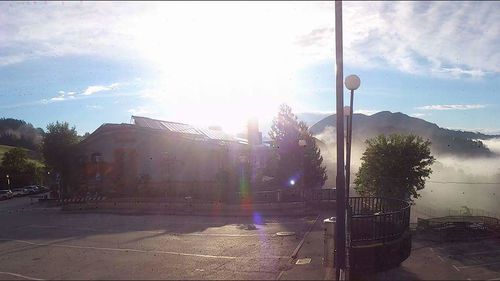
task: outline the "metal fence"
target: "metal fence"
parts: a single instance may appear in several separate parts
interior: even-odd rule
[[[351,238],[352,242],[387,241],[399,238],[403,233],[409,229],[410,213],[410,204],[406,201],[395,199],[375,197],[351,197],[349,200],[350,213],[352,214],[349,218]]]
[[[291,202],[314,201],[320,201],[324,200],[328,201],[332,201],[336,199],[336,189],[314,189],[306,190],[305,189],[303,193],[300,189],[278,189],[280,190],[266,191],[261,191],[252,193],[251,197],[254,202],[264,202],[268,203],[279,202]],[[243,194],[239,194],[240,197],[244,196]]]
[[[336,200],[336,190],[335,188],[331,188],[329,189],[315,189],[311,191],[311,200],[315,201],[319,201],[324,200],[331,201]]]

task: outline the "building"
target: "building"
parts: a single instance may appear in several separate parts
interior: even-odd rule
[[[255,121],[249,123],[247,135],[249,140],[230,135],[215,127],[208,129],[198,128],[187,124],[158,120],[144,117],[132,116],[133,124],[104,124],[91,134],[80,144],[82,153],[80,158],[82,170],[81,176],[82,190],[110,194],[142,194],[146,196],[187,197],[223,200],[247,193],[251,182],[257,185],[262,178],[265,165],[270,154],[270,147],[262,143],[262,138]]]

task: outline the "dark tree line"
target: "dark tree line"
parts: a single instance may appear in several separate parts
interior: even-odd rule
[[[12,146],[25,148],[33,151],[37,151],[43,137],[44,131],[40,128],[36,128],[31,124],[21,120],[9,118],[0,118],[0,144]]]

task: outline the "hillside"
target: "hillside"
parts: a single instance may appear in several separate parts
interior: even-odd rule
[[[462,156],[492,156],[495,154],[480,141],[492,138],[497,137],[474,132],[451,130],[440,127],[433,123],[398,112],[394,113],[387,111],[382,111],[370,116],[359,114],[354,114],[353,119],[353,145],[360,145],[368,138],[373,137],[379,134],[403,133],[407,134],[412,133],[431,140],[433,153],[448,154]],[[323,119],[310,127],[310,131],[315,135],[321,134],[326,127],[336,127],[336,115],[334,114]]]
[[[37,150],[38,147],[43,137],[43,130],[40,128],[36,128],[31,124],[21,120],[10,118],[0,118],[0,145],[5,145],[25,148],[31,150]]]
[[[29,158],[29,160],[33,162],[40,167],[44,166],[43,162],[39,161],[41,160],[39,156],[36,152],[23,148],[26,152]],[[0,145],[0,164],[1,162],[4,154],[11,149],[15,148],[16,147],[4,145]]]

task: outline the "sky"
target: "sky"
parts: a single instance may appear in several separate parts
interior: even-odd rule
[[[78,133],[92,132],[103,123],[129,123],[132,115],[143,116],[204,126],[219,125],[228,132],[235,133],[243,129],[248,118],[257,117],[261,123],[269,123],[282,102],[289,104],[295,112],[330,114],[335,110],[335,89],[334,2],[34,2],[0,2],[0,117],[19,118],[42,128],[55,121],[65,121],[76,127]],[[384,110],[403,113],[435,123],[442,127],[500,134],[500,78],[500,2],[447,2],[359,2],[343,2],[344,75],[357,74],[361,79],[361,87],[355,92],[354,111],[369,114]]]

